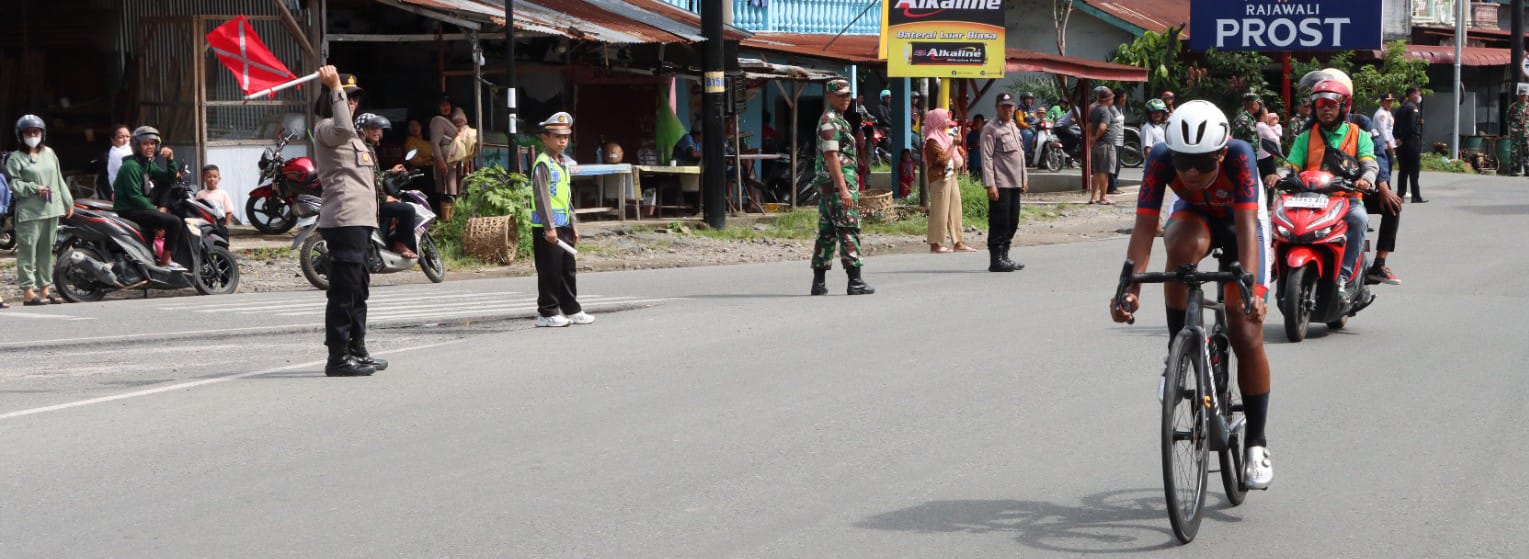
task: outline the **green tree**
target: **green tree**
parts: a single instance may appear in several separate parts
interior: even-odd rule
[[[1182,27],[1173,27],[1161,34],[1151,31],[1146,31],[1129,44],[1122,45],[1113,56],[1112,62],[1140,67],[1147,70],[1146,92],[1150,97],[1164,90],[1182,90],[1188,73],[1178,62],[1182,48],[1180,36]],[[1134,88],[1137,84],[1124,84],[1129,88]]]
[[[1315,59],[1303,62],[1297,61],[1292,64],[1292,80],[1298,80],[1308,72],[1326,68],[1338,69],[1348,74],[1353,81],[1355,107],[1373,110],[1378,104],[1377,100],[1380,95],[1390,92],[1400,98],[1408,86],[1419,86],[1425,94],[1431,94],[1432,90],[1428,88],[1427,62],[1408,55],[1405,41],[1393,41],[1385,44],[1383,58],[1376,64],[1357,64],[1353,62],[1354,51],[1345,51],[1333,54],[1327,61]],[[1305,99],[1309,92],[1300,91],[1292,93],[1299,99]]]

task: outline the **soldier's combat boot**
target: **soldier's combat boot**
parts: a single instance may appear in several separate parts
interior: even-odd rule
[[[359,364],[371,366],[377,371],[385,371],[388,367],[388,362],[384,359],[371,356],[365,347],[364,338],[352,340],[349,345],[349,353],[355,360]]]
[[[874,294],[875,290],[861,279],[861,267],[849,266],[846,271],[849,278],[847,292],[848,295],[859,295]]]
[[[1001,244],[989,248],[990,258],[990,265],[988,269],[989,272],[1011,272],[1015,270],[1005,262],[1003,257]]]
[[[329,356],[325,369],[325,374],[332,377],[343,376],[369,376],[375,372],[375,368],[359,363],[351,354],[348,347],[330,347]]]
[[[827,268],[813,268],[814,277],[810,293],[813,296],[827,295],[828,291],[826,284],[826,276]]]
[[[1016,262],[1010,258],[1009,254],[1011,247],[1011,243],[1006,243],[1002,245],[1001,256],[1001,261],[1007,264],[1007,266],[1016,271],[1024,269],[1024,264]]]

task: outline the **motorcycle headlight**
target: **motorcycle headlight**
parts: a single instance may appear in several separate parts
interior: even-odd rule
[[[1293,237],[1293,234],[1291,230],[1285,226],[1276,224],[1275,229],[1276,232],[1280,237],[1289,238]]]
[[[1333,227],[1331,226],[1319,230],[1314,233],[1314,238],[1319,239],[1325,238],[1327,236],[1332,232]]]

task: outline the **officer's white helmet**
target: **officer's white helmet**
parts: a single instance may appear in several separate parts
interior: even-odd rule
[[[1183,154],[1203,154],[1215,152],[1226,146],[1230,137],[1230,126],[1224,113],[1212,103],[1202,100],[1193,100],[1179,106],[1172,114],[1167,122],[1165,140],[1170,151]]]

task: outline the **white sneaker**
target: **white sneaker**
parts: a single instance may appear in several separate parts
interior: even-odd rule
[[[573,323],[568,319],[561,315],[555,315],[551,316],[538,316],[535,322],[535,327],[566,327]]]
[[[595,317],[585,312],[581,311],[572,315],[568,316],[568,320],[573,324],[584,325],[591,324],[595,321]]]
[[[1266,447],[1260,446],[1254,446],[1247,449],[1247,461],[1245,467],[1245,483],[1248,489],[1266,490],[1272,482],[1274,475],[1270,454]]]

